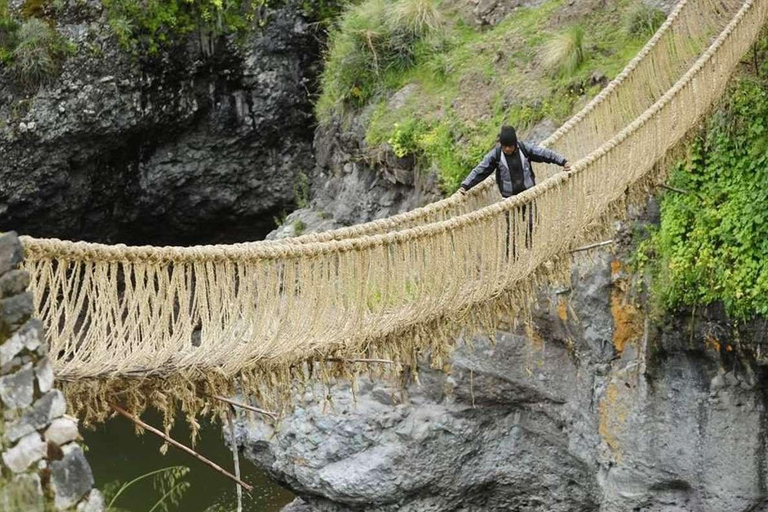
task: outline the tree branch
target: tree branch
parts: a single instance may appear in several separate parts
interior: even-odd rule
[[[253,487],[239,479],[216,464],[190,448],[176,441],[161,431],[144,422],[140,419],[129,413],[117,405],[110,403],[109,405],[117,412],[126,418],[143,428],[159,437],[169,444],[191,455],[218,472],[231,479],[249,492],[252,492]]]

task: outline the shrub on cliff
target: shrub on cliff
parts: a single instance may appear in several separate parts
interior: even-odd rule
[[[9,17],[7,0],[0,0],[0,64],[6,65],[11,62],[13,50],[17,43],[17,39],[18,23]]]
[[[251,27],[265,25],[269,20],[270,7],[281,4],[281,0],[102,0],[108,11],[109,23],[113,32],[123,47],[135,54],[155,54],[163,47],[194,31],[204,32],[211,36],[241,32]],[[342,7],[348,0],[305,0],[301,7],[306,18],[320,24],[325,24],[338,15]]]
[[[389,151],[412,162],[416,172],[429,169],[437,172],[443,189],[450,194],[493,143],[501,124],[515,124],[524,137],[540,122],[561,123],[623,68],[647,40],[647,34],[631,34],[622,23],[640,0],[622,1],[610,9],[594,9],[575,16],[570,1],[548,0],[535,7],[519,7],[495,25],[481,27],[468,22],[467,7],[453,2],[440,4],[433,0],[394,1],[368,0],[346,11],[331,33],[316,111],[321,122],[359,111],[366,126],[365,146],[370,165],[379,165],[381,155]],[[542,63],[546,45],[553,38],[547,34],[564,34],[549,73]]]

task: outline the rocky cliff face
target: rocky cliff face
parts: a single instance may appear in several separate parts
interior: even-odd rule
[[[422,369],[421,385],[411,384],[404,395],[395,387],[363,381],[355,404],[349,387],[342,385],[331,391],[331,404],[323,404],[324,390],[320,390],[275,429],[241,419],[236,430],[246,455],[302,497],[286,510],[307,512],[368,511],[607,511],[706,512],[761,509],[766,503],[765,439],[766,375],[760,350],[766,334],[763,321],[739,329],[712,310],[652,321],[642,313],[642,297],[634,293],[621,258],[605,253],[575,269],[572,289],[547,291],[540,302],[532,329],[497,333],[494,345],[482,337],[474,340],[475,350],[461,346],[454,355],[449,375]]]
[[[297,222],[308,231],[324,230],[361,223],[390,216],[418,207],[442,198],[436,173],[432,170],[417,171],[416,164],[412,158],[397,158],[388,146],[372,148],[366,144],[366,133],[367,119],[372,113],[369,108],[344,119],[335,119],[318,127],[315,132],[314,143],[315,166],[309,175],[311,183],[311,203],[291,213],[280,227],[266,238],[283,238],[301,234],[296,228]],[[395,94],[391,101],[395,102],[409,91],[405,90]]]
[[[190,35],[152,58],[134,58],[121,48],[108,25],[105,9],[97,0],[67,3],[55,14],[56,30],[74,46],[75,52],[65,60],[59,77],[39,90],[20,87],[8,69],[0,70],[0,178],[0,229],[12,228],[31,235],[130,243],[196,243],[260,239],[274,227],[274,217],[294,207],[296,175],[313,169],[312,143],[313,127],[309,95],[317,70],[319,44],[297,2],[288,2],[271,13],[263,29],[251,29],[243,36],[209,38],[204,34]],[[19,13],[21,2],[11,2],[11,11]]]

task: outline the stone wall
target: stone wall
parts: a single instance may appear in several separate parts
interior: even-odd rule
[[[76,510],[80,512],[98,512],[104,509],[103,497],[99,491],[93,488],[94,480],[88,463],[78,442],[80,438],[76,420],[66,415],[66,404],[63,394],[53,387],[54,375],[47,354],[48,348],[43,338],[41,322],[31,317],[33,310],[33,297],[26,289],[29,283],[29,275],[18,267],[23,259],[22,248],[15,233],[0,234],[0,412],[0,454],[0,510],[6,512],[56,510]]]

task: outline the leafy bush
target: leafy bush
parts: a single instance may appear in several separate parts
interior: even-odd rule
[[[498,128],[495,121],[489,122],[486,128],[473,134],[463,134],[461,126],[450,121],[444,122],[429,122],[412,117],[406,119],[401,123],[396,123],[393,132],[387,141],[396,156],[401,157],[408,155],[415,157],[419,167],[434,165],[440,170],[441,186],[445,192],[455,191],[468,172],[474,167],[491,147]],[[457,138],[467,138],[462,148],[457,146]]]
[[[121,15],[116,15],[109,18],[109,24],[113,32],[122,46],[125,48],[131,48],[134,44],[134,40],[135,24],[129,19]]]
[[[574,25],[565,31],[556,35],[545,45],[543,53],[543,65],[551,74],[569,76],[574,74],[585,60],[584,39],[584,29],[579,25]]]
[[[732,90],[726,106],[709,120],[706,135],[690,146],[687,160],[676,165],[670,179],[670,185],[690,193],[666,193],[662,203],[662,220],[658,233],[644,246],[644,252],[657,259],[657,295],[663,306],[672,308],[684,305],[704,305],[722,301],[731,315],[742,320],[758,314],[768,316],[768,169],[768,85],[755,78],[744,78]]]
[[[664,22],[666,18],[665,13],[659,9],[648,6],[641,2],[628,13],[625,24],[627,33],[633,36],[651,37]]]
[[[427,128],[425,123],[409,117],[403,124],[395,123],[395,129],[392,135],[388,141],[395,155],[402,158],[409,154],[417,153],[420,148],[419,140],[423,135]]]
[[[318,102],[317,110],[321,119],[327,118],[332,112],[341,110],[349,106],[361,106],[377,92],[385,87],[385,74],[392,72],[401,72],[415,65],[420,43],[430,41],[431,37],[441,32],[445,25],[445,21],[439,10],[436,0],[401,0],[391,3],[381,0],[368,0],[362,4],[354,6],[343,15],[338,26],[330,34],[326,66],[321,79],[323,94]]]

